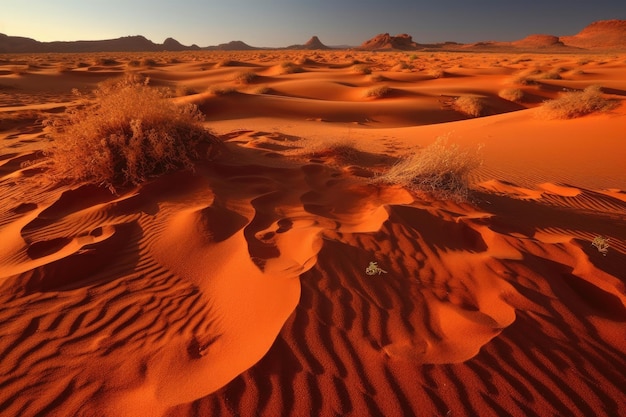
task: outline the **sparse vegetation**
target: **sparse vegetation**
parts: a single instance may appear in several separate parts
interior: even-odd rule
[[[208,91],[209,93],[216,96],[222,96],[236,93],[237,89],[233,87],[226,86],[220,85],[209,86]]]
[[[204,118],[201,112],[194,105],[177,105],[166,99],[163,92],[140,82],[135,74],[120,80],[103,84],[95,92],[95,100],[66,112],[65,117],[49,121],[49,135],[54,140],[49,153],[53,160],[52,174],[58,178],[92,182],[112,188],[120,185],[137,184],[157,175],[177,169],[192,167],[194,159],[198,157],[202,142],[207,144],[209,150],[214,150],[219,142],[200,124]]]
[[[470,190],[470,183],[469,174],[483,163],[480,154],[480,147],[474,150],[462,149],[457,144],[448,144],[448,137],[440,137],[435,142],[412,155],[403,159],[374,181],[379,182],[400,185],[410,189],[431,193],[439,198],[452,199],[458,201],[464,201],[468,199]]]
[[[518,88],[506,88],[508,89],[504,89],[499,92],[499,97],[500,97],[506,100],[514,102],[520,102],[524,100],[525,96],[525,95],[524,91]]]
[[[119,62],[114,59],[110,58],[99,58],[95,61],[95,65],[102,66],[112,66],[119,65]]]
[[[244,71],[237,73],[234,77],[234,81],[235,81],[240,84],[249,84],[256,80],[258,76],[255,72],[249,71]]]
[[[265,85],[264,86],[260,86],[253,92],[256,94],[267,94],[271,93],[272,89],[269,87]]]
[[[610,110],[616,106],[616,102],[603,97],[601,87],[597,86],[589,86],[582,91],[568,92],[556,99],[547,101],[543,103],[540,114],[545,118],[554,119],[569,119],[578,117],[597,112],[601,112]]]
[[[447,74],[443,69],[439,68],[433,68],[435,69],[431,69],[428,73],[431,77],[436,79],[445,77],[448,75]]]
[[[391,93],[392,89],[385,85],[381,85],[383,86],[378,86],[371,88],[370,89],[366,91],[366,97],[377,98],[383,98],[387,96]]]
[[[371,69],[368,65],[364,64],[357,64],[352,67],[352,72],[357,73],[355,74],[368,75],[372,73]]]
[[[453,104],[453,108],[458,111],[466,115],[473,117],[478,117],[484,115],[486,108],[484,102],[479,97],[469,96],[461,96],[456,99]]]
[[[313,158],[317,159],[321,158],[326,159],[331,159],[340,164],[351,164],[357,162],[359,153],[354,140],[348,139],[338,139],[334,140],[325,140],[317,141],[314,143],[307,143],[299,153],[309,158]]]
[[[299,73],[304,72],[304,69],[300,66],[294,63],[289,61],[285,61],[280,64],[281,72],[281,74],[288,74]]]

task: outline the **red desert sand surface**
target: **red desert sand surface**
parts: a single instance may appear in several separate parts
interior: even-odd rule
[[[626,103],[626,55],[444,53],[251,51],[144,54],[0,55],[0,416],[170,417],[193,416],[626,416]],[[86,98],[101,81],[135,70],[148,77],[152,86],[171,87],[176,101],[196,104],[206,116],[205,124],[226,144],[218,158],[113,193],[96,185],[53,181],[50,175],[49,139],[42,123],[81,103],[70,91],[76,87]],[[482,145],[482,166],[472,173],[472,192],[469,201],[448,200],[373,180],[400,160],[443,137],[465,149]],[[600,97],[613,103],[609,110],[567,119],[551,118],[543,103],[598,84]],[[609,240],[606,254],[591,244],[598,236]],[[367,275],[371,261],[385,272]],[[476,106],[464,109],[462,97]]]

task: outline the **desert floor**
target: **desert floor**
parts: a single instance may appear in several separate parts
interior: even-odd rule
[[[544,54],[254,51],[145,54],[0,55],[0,414],[4,416],[608,416],[626,416],[626,55],[550,55]],[[101,81],[133,71],[150,78],[149,85],[170,88],[175,101],[194,103],[206,114],[206,126],[224,141],[226,150],[212,161],[199,161],[195,169],[166,175],[137,186],[110,191],[96,185],[53,181],[49,176],[48,138],[44,122],[81,103]],[[481,147],[483,163],[473,174],[470,200],[459,202],[372,181],[398,161],[443,137],[464,148]],[[601,85],[603,97],[617,103],[612,110],[565,120],[546,117],[543,102],[591,85]],[[459,96],[478,99],[478,118],[456,107]],[[591,243],[598,237],[608,239],[609,249],[603,254]],[[369,262],[375,262],[384,272],[368,276]]]

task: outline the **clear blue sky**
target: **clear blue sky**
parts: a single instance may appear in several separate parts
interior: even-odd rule
[[[515,40],[534,33],[543,33],[556,35],[573,35],[592,21],[610,19],[626,19],[626,0],[320,0],[50,0],[0,0],[0,32],[8,35],[29,37],[42,41],[108,39],[131,35],[142,35],[159,44],[169,36],[186,45],[210,46],[239,39],[253,46],[283,46],[305,42],[313,35],[318,35],[326,45],[357,45],[379,33],[408,33],[417,41],[422,43],[447,41],[470,42],[489,40]]]

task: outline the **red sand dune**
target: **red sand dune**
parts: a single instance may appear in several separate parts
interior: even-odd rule
[[[249,51],[142,54],[3,55],[0,63],[0,416],[170,417],[197,416],[615,416],[626,415],[626,286],[626,178],[624,171],[626,104],[625,55],[440,53],[410,59],[407,54],[348,51]],[[81,103],[70,91],[77,87],[86,98],[97,83],[130,70],[149,76],[151,85],[171,88],[180,102],[196,103],[206,115],[206,125],[224,141],[225,151],[213,161],[199,161],[193,171],[179,171],[112,194],[108,189],[85,183],[57,183],[49,175],[48,141],[42,121]],[[375,176],[444,135],[464,148],[483,144],[483,165],[472,174],[473,191],[469,202],[454,202],[372,181]],[[602,85],[602,98],[616,102],[612,110],[567,120],[541,118],[542,102],[594,84]],[[455,106],[458,97],[475,97],[484,108],[481,117],[471,117]],[[500,97],[502,89],[519,89],[524,95],[518,102]],[[598,235],[610,239],[606,255],[591,244]],[[386,85],[386,96],[370,96],[368,91]],[[383,272],[367,275],[373,261]],[[242,71],[256,74],[242,82]]]

